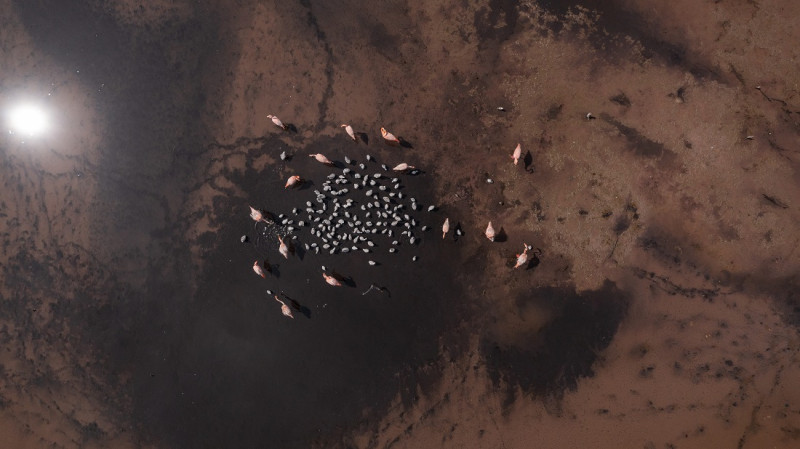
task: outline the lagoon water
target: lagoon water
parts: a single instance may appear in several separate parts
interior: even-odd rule
[[[11,132],[2,136],[0,331],[6,349],[0,357],[0,433],[7,447],[272,447],[412,448],[426,447],[614,447],[795,447],[800,436],[797,269],[798,143],[795,6],[792,2],[572,2],[419,2],[97,1],[1,1],[0,109],[31,99],[44,108],[51,123],[38,137]],[[363,173],[385,173],[379,165],[413,164],[420,173],[399,175],[403,194],[419,200],[414,244],[378,237],[371,253],[314,254],[309,227],[295,227],[294,254],[285,260],[278,253],[277,235],[287,235],[286,227],[253,223],[248,206],[298,219],[331,173],[342,174],[345,157],[370,165]],[[525,243],[534,249],[526,266],[511,268]],[[383,143],[381,126],[401,137],[403,146]],[[273,268],[264,280],[251,271],[254,259]],[[294,319],[285,318],[269,290],[293,308]],[[287,178],[297,173],[307,182],[298,189],[283,189]],[[329,168],[306,156],[320,152],[340,164]],[[345,282],[341,288],[325,284],[322,267]],[[494,243],[482,236],[489,219],[500,234]],[[361,136],[353,143],[340,124],[349,122]],[[517,142],[525,149],[518,166],[509,158]],[[276,128],[266,114],[277,114],[290,130]],[[442,239],[440,226],[447,217],[452,230]],[[363,190],[345,196],[365,204]]]

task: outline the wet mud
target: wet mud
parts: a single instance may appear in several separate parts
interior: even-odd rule
[[[796,4],[786,1],[750,2],[688,1],[642,5],[635,1],[437,2],[197,2],[0,1],[0,102],[4,108],[24,96],[45,97],[57,120],[51,135],[35,140],[4,133],[0,143],[0,336],[7,350],[0,356],[0,432],[13,447],[356,447],[360,448],[481,447],[567,447],[795,447],[800,435],[797,269],[798,121]],[[289,259],[279,256],[277,236],[289,232],[284,226],[252,222],[248,205],[276,215],[303,208],[335,167],[325,167],[306,155],[319,152],[337,161],[373,157],[390,167],[403,161],[419,168],[418,176],[403,176],[403,190],[424,205],[413,217],[430,228],[415,245],[401,244],[393,254],[382,240],[372,253],[314,254],[307,230],[298,228]],[[402,145],[386,145],[378,132],[384,126],[401,138]],[[309,181],[297,189],[283,189],[293,173]],[[322,279],[323,266],[345,284],[331,287]],[[529,262],[513,269],[524,244],[531,246]],[[253,260],[270,266],[264,279],[252,273]],[[499,236],[492,243],[482,235],[490,219]],[[284,317],[274,294],[287,303],[295,319]],[[289,130],[275,127],[266,114],[279,115]],[[342,122],[354,126],[357,143],[343,133]],[[518,142],[524,151],[517,166],[510,157]],[[452,227],[444,240],[440,230],[445,217]]]
[[[597,290],[578,293],[568,288],[543,287],[526,293],[524,298],[517,299],[517,307],[543,309],[550,318],[546,325],[519,336],[513,345],[500,345],[488,339],[482,343],[482,355],[486,362],[488,374],[495,386],[507,389],[504,405],[508,406],[514,402],[517,388],[532,396],[547,396],[562,397],[566,391],[577,389],[580,378],[595,376],[592,368],[597,358],[610,343],[625,315],[629,298],[610,281]]]

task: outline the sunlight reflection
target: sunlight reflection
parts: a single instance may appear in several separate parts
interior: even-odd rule
[[[49,127],[49,122],[47,113],[41,106],[30,103],[18,104],[7,112],[7,120],[10,134],[18,134],[30,137],[39,136],[45,133]]]

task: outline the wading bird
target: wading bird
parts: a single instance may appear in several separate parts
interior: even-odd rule
[[[485,232],[485,236],[491,241],[494,242],[496,234],[491,222],[490,220],[489,222]]]
[[[521,148],[521,144],[518,143],[511,157],[514,161],[514,165],[517,165],[520,158],[522,149]]]
[[[268,221],[260,211],[256,209],[249,205],[250,209],[250,216],[254,221],[259,222],[263,222],[267,223]]]
[[[295,175],[290,177],[289,177],[285,185],[285,189],[291,187],[293,187],[300,184],[302,181],[300,177],[301,176]]]
[[[400,172],[404,172],[410,169],[414,169],[415,167],[410,165],[406,163],[401,163],[399,164],[393,168],[393,171]]]
[[[381,127],[381,134],[384,139],[387,143],[394,144],[399,144],[400,142],[398,138],[391,133],[386,130],[385,128]]]
[[[278,238],[280,243],[279,248],[280,255],[281,254],[284,258],[288,259],[289,249],[285,242],[283,240],[279,235]]]
[[[332,286],[341,286],[341,283],[333,276],[323,273],[322,275],[327,283]]]
[[[443,234],[442,238],[444,239],[446,235],[449,231],[450,227],[449,218],[446,218],[443,224],[442,229]]]
[[[259,261],[257,260],[256,260],[253,265],[253,269],[255,273],[263,278],[266,278],[266,273],[264,269],[259,265]],[[267,271],[269,271],[269,265],[265,264],[266,270]]]
[[[294,317],[292,313],[290,308],[281,300],[279,299],[277,295],[274,295],[275,300],[279,302],[281,305],[281,310],[284,316],[294,319]]]
[[[528,249],[529,248],[527,244],[523,243],[524,247],[524,251],[520,254],[516,254],[516,263],[514,267],[515,268],[517,268],[523,265],[528,261],[528,257],[527,253]]]
[[[273,123],[284,130],[288,129],[286,125],[284,125],[280,119],[276,116],[272,115],[267,115],[267,118],[270,118]]]
[[[309,156],[314,158],[319,162],[324,164],[330,166],[334,165],[332,161],[330,161],[327,157],[320,153],[315,153],[317,154],[310,154]]]
[[[353,129],[349,124],[342,124],[341,127],[344,127],[346,132],[353,141],[357,141],[357,139]]]

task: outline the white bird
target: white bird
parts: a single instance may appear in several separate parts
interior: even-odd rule
[[[381,133],[383,138],[384,138],[387,143],[395,144],[399,144],[400,142],[398,138],[391,133],[386,130],[385,128],[381,127]]]
[[[280,254],[285,258],[288,259],[289,248],[280,236],[278,236],[279,242],[280,242],[279,249]]]
[[[494,242],[495,236],[496,234],[491,222],[490,220],[489,222],[485,232],[485,235],[490,241]]]
[[[516,263],[514,267],[514,268],[518,268],[524,264],[528,261],[528,256],[527,254],[528,248],[527,244],[523,243],[524,247],[524,251],[520,254],[516,254]]]
[[[347,133],[353,141],[357,141],[357,139],[353,129],[349,124],[342,124],[341,127],[344,127]]]
[[[267,118],[270,118],[273,123],[277,126],[285,130],[287,129],[287,126],[283,124],[281,120],[276,116],[272,115],[267,115]]]
[[[274,295],[275,300],[279,302],[281,305],[281,310],[284,316],[294,319],[293,315],[290,308],[281,300],[279,299],[277,295]]]
[[[401,163],[399,164],[393,168],[393,171],[402,172],[403,172],[410,169],[414,169],[415,167],[410,165],[406,163]]]
[[[322,275],[327,283],[332,286],[341,286],[341,283],[333,276],[323,273]]]
[[[328,159],[327,157],[320,153],[315,153],[317,154],[310,154],[309,156],[314,158],[319,162],[329,166],[333,165],[333,162]]]
[[[517,165],[520,158],[522,149],[521,148],[521,144],[518,143],[511,157],[514,161],[514,165]]]
[[[443,224],[442,229],[443,234],[442,238],[444,239],[446,235],[449,231],[450,227],[449,218],[446,218],[446,219]]]

